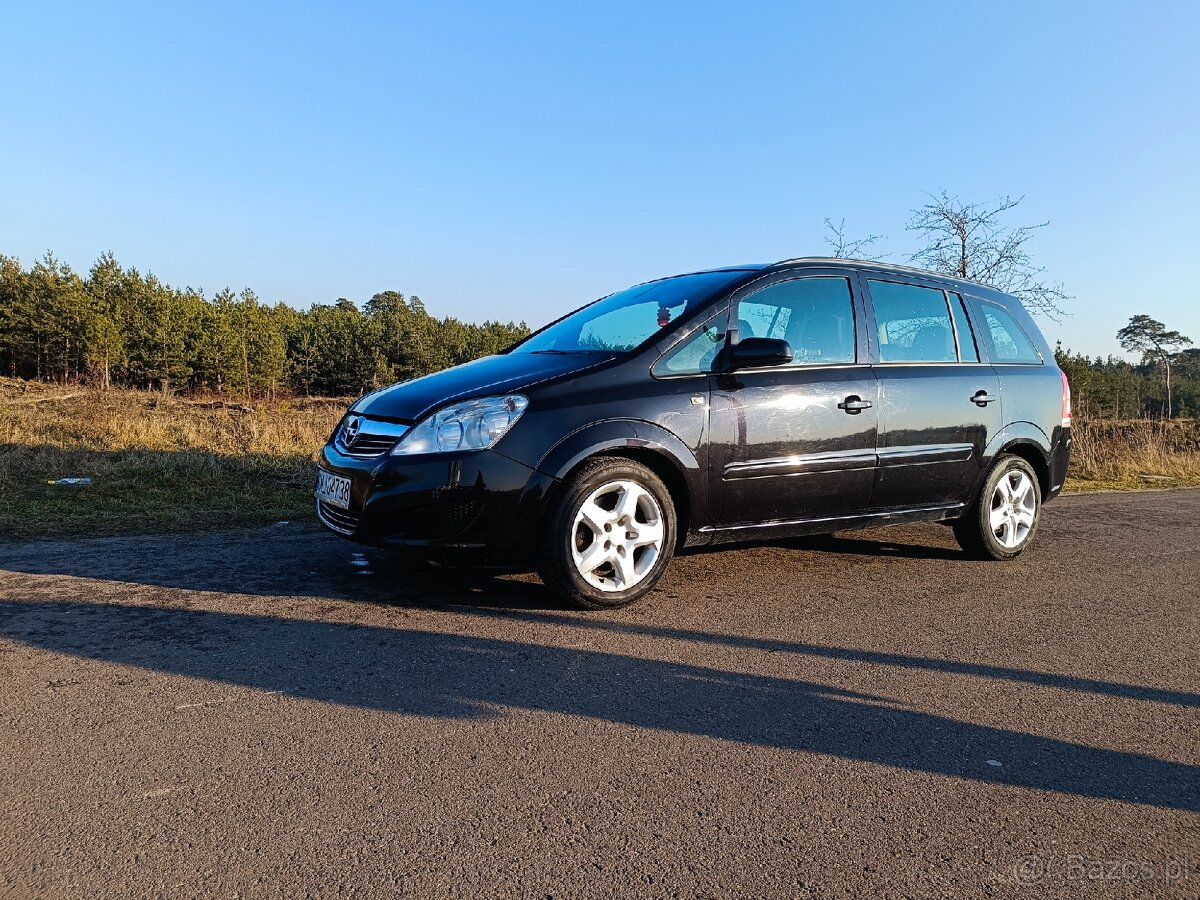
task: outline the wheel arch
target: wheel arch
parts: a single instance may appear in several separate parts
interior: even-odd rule
[[[985,462],[976,493],[997,458],[1005,454],[1018,456],[1030,464],[1037,476],[1042,497],[1048,498],[1051,486],[1051,450],[1050,439],[1042,430],[1032,423],[1020,422],[1006,427],[994,437],[985,454]]]
[[[704,483],[695,453],[677,436],[658,425],[641,420],[621,419],[589,425],[565,437],[549,451],[537,467],[538,471],[553,478],[556,486],[566,482],[587,461],[598,456],[624,457],[646,466],[662,480],[671,496],[675,508],[677,523],[676,545],[682,546],[698,513],[703,513]]]

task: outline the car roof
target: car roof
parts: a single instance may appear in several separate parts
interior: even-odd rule
[[[747,264],[722,266],[693,271],[680,274],[703,274],[721,272],[731,272],[744,271],[748,272],[757,271],[770,268],[776,264],[768,263],[749,263]],[[669,277],[680,277],[678,276],[666,276]]]
[[[955,287],[962,293],[982,294],[998,299],[1002,298],[1020,304],[1018,298],[991,285],[985,283],[910,266],[871,260],[862,260],[839,257],[821,257],[813,256],[786,259],[773,263],[755,263],[715,267],[682,274],[703,274],[721,272],[766,272],[806,266],[825,268],[841,268],[881,275],[914,276],[931,279],[950,287]],[[655,281],[678,276],[666,276]]]
[[[981,289],[991,294],[1007,298],[1012,296],[993,286],[969,279],[908,266],[869,260],[861,260],[837,257],[800,257],[780,261],[760,268],[766,269],[785,268],[800,266],[816,266],[832,268],[846,268],[878,274],[917,276],[936,280],[943,283],[960,286],[964,290],[979,293]]]

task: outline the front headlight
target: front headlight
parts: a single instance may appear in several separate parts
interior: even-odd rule
[[[528,405],[527,397],[519,395],[508,395],[466,401],[443,409],[419,421],[391,451],[391,455],[405,455],[487,449],[495,444],[518,420]]]

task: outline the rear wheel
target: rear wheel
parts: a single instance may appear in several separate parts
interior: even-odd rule
[[[1002,560],[1014,558],[1029,546],[1037,530],[1040,518],[1041,496],[1037,475],[1027,461],[1017,456],[1007,455],[1000,457],[989,474],[975,502],[965,515],[954,523],[954,533],[959,543],[970,556],[979,559]]]
[[[664,484],[651,470],[637,462],[617,457],[597,457],[585,463],[560,490],[547,515],[539,570],[546,585],[574,605],[586,609],[614,608],[635,601],[653,588],[673,555],[677,519],[672,500]]]

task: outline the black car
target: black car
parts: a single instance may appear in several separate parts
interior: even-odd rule
[[[551,588],[584,609],[620,606],[650,591],[679,547],[924,521],[949,522],[963,548],[977,559],[1010,559],[1028,547],[1038,527],[1040,505],[1061,492],[1071,444],[1069,387],[1042,335],[1016,298],[980,284],[904,267],[833,259],[809,258],[709,270],[652,281],[609,295],[556,321],[504,352],[368,394],[353,405],[320,454],[316,514],[328,528],[355,541],[418,552],[430,559],[513,569],[536,568]]]

